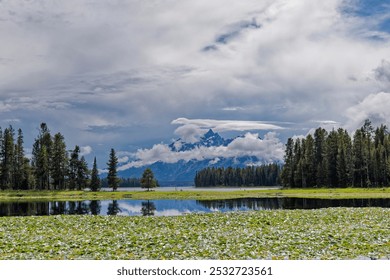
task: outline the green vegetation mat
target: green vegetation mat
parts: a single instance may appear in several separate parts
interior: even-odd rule
[[[108,216],[53,216],[31,217],[0,217],[0,259],[265,259],[329,259],[390,258],[390,209],[376,208],[330,208],[317,210],[283,210],[201,214],[195,214],[173,217],[130,217]]]
[[[189,199],[204,200],[227,199],[251,197],[251,198],[270,197],[292,197],[333,199],[358,198],[390,198],[390,188],[371,188],[367,189],[359,188],[339,188],[335,189],[329,188],[307,189],[276,189],[252,190],[249,188],[236,189],[224,191],[217,188],[208,190],[198,190],[194,189],[181,191],[179,187],[177,191],[166,191],[158,189],[154,191],[116,191],[118,192],[106,191],[95,192],[87,191],[0,191],[0,201],[28,201],[35,200],[39,201],[50,200],[54,200],[58,201],[63,200],[72,201],[81,200],[109,200],[132,199],[144,200],[159,199]]]

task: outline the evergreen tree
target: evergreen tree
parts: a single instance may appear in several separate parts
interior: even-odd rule
[[[14,189],[14,170],[15,166],[14,161],[15,157],[14,150],[15,146],[14,145],[14,130],[11,125],[9,128],[5,129],[2,140],[0,153],[1,161],[1,174],[0,181],[2,189]]]
[[[352,180],[353,174],[352,151],[352,144],[351,139],[346,130],[339,128],[337,132],[338,136],[338,141],[337,139],[338,147],[336,166],[337,174],[339,185],[339,187],[345,187],[352,186],[353,178]]]
[[[328,182],[327,186],[332,187],[337,187],[339,182],[338,174],[337,170],[338,148],[338,136],[336,131],[332,130],[329,134],[326,140],[326,150],[328,169],[327,167],[328,173],[327,172],[328,178]]]
[[[66,145],[64,140],[64,136],[60,133],[54,135],[52,155],[51,164],[51,172],[53,180],[53,188],[56,190],[61,190],[66,189],[66,179],[68,174],[69,164],[68,154],[66,150]]]
[[[116,191],[119,185],[119,180],[117,176],[117,170],[118,158],[116,157],[115,150],[113,149],[111,149],[109,157],[109,160],[107,164],[108,166],[108,174],[107,178],[108,182],[108,186],[114,190],[112,191]]]
[[[94,158],[93,167],[91,173],[91,175],[90,186],[89,186],[91,191],[96,191],[100,190],[101,186],[100,179],[98,174],[98,170],[96,161],[96,157]]]
[[[300,188],[304,185],[302,183],[303,175],[303,162],[302,151],[301,138],[300,140],[299,138],[295,140],[294,147],[294,175],[293,173],[294,179],[293,186],[299,188]]]
[[[147,188],[147,190],[148,192],[151,188],[155,188],[157,185],[157,183],[155,179],[154,180],[154,175],[151,169],[150,168],[146,168],[144,171],[140,183],[141,181],[141,187],[143,188]]]
[[[78,190],[82,190],[87,187],[88,187],[88,182],[89,172],[87,163],[83,155],[78,162],[77,167],[77,174],[76,185]]]
[[[366,164],[365,162],[366,172],[366,186],[370,188],[373,184],[373,176],[374,172],[373,168],[374,166],[373,161],[372,138],[374,130],[373,128],[370,120],[366,119],[361,129],[363,133],[365,146],[365,155]]]
[[[290,137],[287,141],[284,158],[284,165],[283,170],[281,175],[282,183],[284,186],[289,188],[294,186],[294,153],[293,149],[294,147],[294,140]]]
[[[13,180],[15,189],[28,189],[30,185],[29,184],[29,170],[28,165],[25,164],[29,162],[25,157],[24,152],[23,142],[24,143],[22,130],[18,128],[18,133],[17,142],[15,145],[14,166],[14,178]]]
[[[316,184],[316,171],[315,150],[315,144],[313,136],[310,134],[306,137],[305,141],[304,158],[304,168],[306,175],[305,181],[306,180],[305,186],[311,188],[315,186]]]
[[[74,149],[71,153],[71,154],[69,162],[69,177],[68,181],[69,189],[72,190],[77,189],[79,188],[78,183],[78,175],[80,163],[79,162],[79,157],[80,149],[78,145],[76,145]]]
[[[355,133],[353,139],[353,153],[354,171],[353,182],[354,186],[358,187],[362,187],[365,185],[366,179],[366,169],[365,165],[366,163],[364,149],[365,149],[364,142],[363,134],[360,128]]]
[[[326,148],[326,140],[327,134],[326,130],[322,128],[317,128],[314,134],[315,156],[316,172],[315,170],[316,176],[316,186],[319,187],[325,186],[327,183],[328,177],[327,173],[327,169]]]
[[[38,137],[36,138],[33,147],[32,156],[32,163],[36,179],[37,189],[50,189],[51,185],[50,184],[50,162],[52,147],[52,142],[51,135],[46,123],[41,123]]]

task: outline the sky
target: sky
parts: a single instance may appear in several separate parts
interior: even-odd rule
[[[203,157],[215,160],[227,152],[234,155],[264,151],[269,160],[282,159],[284,143],[288,137],[306,135],[319,126],[329,129],[342,126],[352,132],[368,118],[375,124],[390,124],[390,4],[384,0],[245,0],[239,1],[217,0],[95,0],[0,0],[0,127],[10,126],[23,129],[27,154],[42,122],[46,122],[52,133],[62,132],[69,149],[78,144],[90,163],[96,155],[99,167],[104,168],[111,148],[116,150],[123,168],[138,166],[158,160],[189,160],[200,155],[173,154],[165,149],[174,139],[181,138],[187,141],[195,141],[210,128],[226,137],[243,136],[223,151],[203,151]]]

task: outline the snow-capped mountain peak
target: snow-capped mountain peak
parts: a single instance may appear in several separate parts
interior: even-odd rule
[[[209,129],[207,133],[200,137],[199,141],[192,143],[185,142],[180,138],[175,141],[169,145],[170,149],[177,152],[186,151],[201,147],[226,146],[233,140],[230,139],[226,140],[223,138],[217,133],[216,133],[211,129]]]

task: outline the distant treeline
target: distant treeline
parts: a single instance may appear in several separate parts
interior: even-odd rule
[[[118,187],[121,188],[128,188],[137,187],[137,188],[141,187],[141,183],[139,178],[119,178],[119,183]],[[107,178],[102,178],[101,181],[101,187],[104,188],[109,188],[109,186]]]
[[[363,126],[355,131],[352,137],[342,128],[328,132],[322,128],[318,128],[315,132],[302,139],[288,139],[286,146],[285,157],[285,162],[281,178],[283,186],[291,188],[328,187],[370,187],[389,186],[390,180],[390,136],[386,126],[382,125],[374,129],[369,120],[366,120]]]
[[[206,168],[201,170],[196,173],[195,180],[195,186],[198,187],[227,186],[274,186],[280,184],[279,179],[281,171],[280,165],[274,163],[272,164],[257,166],[249,166],[242,168],[237,168],[229,167],[225,168],[221,167],[217,168],[212,167]]]

